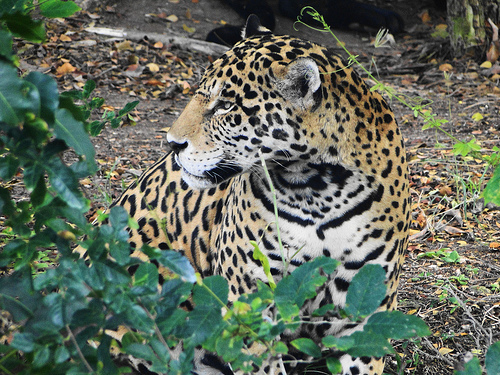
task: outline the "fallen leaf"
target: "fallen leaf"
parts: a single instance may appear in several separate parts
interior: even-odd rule
[[[190,33],[194,33],[196,30],[195,28],[187,26],[186,24],[183,24],[183,28],[186,32]]]
[[[449,72],[453,70],[453,66],[451,64],[445,63],[446,64],[441,64],[439,67],[439,69],[440,71]]]
[[[482,114],[478,112],[475,113],[471,116],[473,121],[477,122],[483,119],[484,118]]]
[[[439,353],[442,355],[445,355],[450,353],[454,350],[449,348],[443,347],[439,349]]]
[[[159,66],[155,63],[150,63],[146,65],[152,73],[158,72],[160,70]]]
[[[481,68],[485,68],[488,69],[492,67],[492,63],[490,61],[487,61],[483,62],[480,66]]]
[[[58,75],[62,75],[74,72],[77,69],[73,66],[68,62],[67,62],[65,63],[56,69],[56,74]]]
[[[159,49],[163,48],[163,43],[159,41],[155,43],[154,43],[153,47]]]
[[[132,50],[132,51],[134,50],[132,46],[131,41],[127,40],[122,41],[124,42],[120,42],[116,44],[116,47],[118,51]]]
[[[166,84],[156,79],[151,79],[146,82],[147,85],[156,86],[162,86]]]
[[[71,42],[72,40],[68,35],[62,34],[64,35],[61,35],[59,39],[64,42]]]
[[[450,226],[445,226],[444,229],[448,234],[462,234],[467,232],[461,229]]]
[[[423,23],[427,23],[431,21],[431,18],[428,12],[429,11],[426,11],[422,12],[419,16],[421,19]]]
[[[167,17],[166,18],[167,21],[172,22],[176,22],[178,21],[178,17],[175,15],[173,14]]]
[[[448,196],[452,194],[452,190],[451,187],[447,186],[442,186],[439,190],[439,194],[442,196]]]
[[[500,243],[498,242],[491,242],[489,246],[491,248],[496,248],[494,249],[500,248]]]
[[[124,73],[126,76],[134,78],[137,77],[139,77],[142,73],[145,67],[138,64],[131,64],[133,65],[129,65]]]

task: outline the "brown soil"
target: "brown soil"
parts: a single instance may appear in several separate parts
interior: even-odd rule
[[[500,214],[496,207],[484,207],[476,193],[483,187],[484,162],[479,159],[456,157],[451,150],[453,142],[441,132],[430,130],[422,131],[422,121],[413,117],[412,111],[395,101],[391,102],[404,134],[411,163],[411,183],[413,202],[412,237],[400,286],[400,310],[424,318],[434,334],[422,340],[394,344],[403,366],[399,370],[393,355],[385,372],[392,374],[451,374],[467,353],[472,353],[484,360],[485,349],[500,338]],[[138,125],[105,130],[94,141],[101,172],[94,179],[82,181],[96,209],[107,205],[110,199],[117,197],[125,186],[164,152],[165,140],[163,129],[171,125],[189,100],[205,67],[218,56],[209,56],[168,45],[155,45],[155,41],[128,42],[88,33],[84,29],[89,26],[133,29],[148,33],[155,32],[204,39],[207,32],[224,21],[234,24],[243,23],[235,13],[215,0],[115,0],[88,6],[84,12],[64,21],[53,20],[49,25],[49,42],[41,46],[18,43],[24,69],[39,69],[53,73],[64,90],[80,88],[88,78],[97,81],[96,94],[105,99],[109,109],[118,109],[133,100],[141,101],[132,118]],[[490,153],[493,146],[500,146],[499,78],[468,57],[446,61],[446,42],[429,37],[435,26],[444,22],[443,15],[425,3],[392,1],[391,5],[405,17],[409,33],[397,36],[395,47],[375,49],[369,45],[371,34],[364,32],[335,32],[368,67],[373,60],[372,70],[380,74],[380,80],[401,94],[422,98],[439,117],[450,121],[443,127],[458,139],[470,140],[473,135],[481,142],[483,153]],[[336,47],[331,37],[302,27],[296,32],[292,27],[292,21],[278,17],[276,33],[290,33]],[[425,23],[417,16],[427,9],[430,20]],[[77,70],[67,73],[61,68],[66,61]],[[176,23],[166,20],[171,15],[177,16]],[[473,121],[476,112],[484,117]],[[492,171],[486,171],[486,182]]]

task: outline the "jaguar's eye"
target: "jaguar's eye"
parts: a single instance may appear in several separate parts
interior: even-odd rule
[[[228,101],[221,101],[213,108],[213,112],[214,116],[221,115],[223,115],[229,112],[234,107],[234,103],[232,103]]]

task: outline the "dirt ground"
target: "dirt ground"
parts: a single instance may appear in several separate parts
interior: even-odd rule
[[[433,335],[420,341],[394,343],[398,355],[389,359],[386,372],[392,374],[451,374],[471,352],[483,360],[487,347],[500,339],[500,213],[497,207],[484,205],[477,195],[492,172],[484,170],[484,161],[471,157],[456,157],[452,151],[452,141],[443,133],[432,130],[422,131],[423,121],[414,117],[412,111],[393,99],[391,104],[405,136],[411,169],[412,217],[412,236],[400,288],[400,309],[406,313],[418,315],[430,325]],[[100,171],[96,177],[82,182],[94,204],[94,210],[107,205],[111,199],[116,198],[127,184],[157,159],[165,150],[165,129],[173,123],[189,100],[205,67],[217,57],[182,49],[182,46],[159,44],[154,40],[130,41],[86,32],[87,27],[124,28],[148,33],[162,33],[203,40],[209,30],[224,23],[243,24],[233,11],[214,0],[111,0],[97,3],[85,2],[85,10],[70,19],[50,21],[48,29],[49,42],[42,46],[18,44],[23,69],[49,71],[56,76],[63,90],[80,89],[87,78],[97,82],[96,95],[105,98],[108,110],[119,109],[132,100],[141,101],[131,118],[137,125],[126,124],[118,129],[108,129],[94,139]],[[335,31],[337,35],[364,64],[377,74],[382,82],[407,97],[419,98],[440,117],[448,121],[444,128],[456,138],[469,141],[473,136],[481,142],[481,153],[490,154],[493,146],[500,146],[499,76],[494,70],[480,67],[481,62],[467,56],[450,60],[445,41],[431,37],[437,25],[445,23],[444,14],[433,8],[433,3],[392,0],[386,7],[399,11],[405,20],[407,33],[396,36],[394,47],[374,49],[370,44],[374,35],[366,32]],[[276,33],[293,34],[338,48],[331,36],[301,27],[295,31],[292,21],[278,17]],[[276,10],[278,1],[270,1]]]

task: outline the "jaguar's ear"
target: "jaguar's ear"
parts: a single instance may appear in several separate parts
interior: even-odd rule
[[[252,36],[271,34],[272,34],[272,32],[261,24],[259,19],[257,15],[251,14],[247,19],[246,24],[242,31],[242,38],[245,39]]]
[[[285,72],[281,74],[276,74],[277,79],[276,83],[279,91],[285,99],[291,101],[294,106],[304,109],[308,109],[312,107],[318,98],[317,92],[320,93],[319,89],[321,84],[320,72],[317,64],[313,59],[307,58],[300,58],[290,63],[285,69]]]

